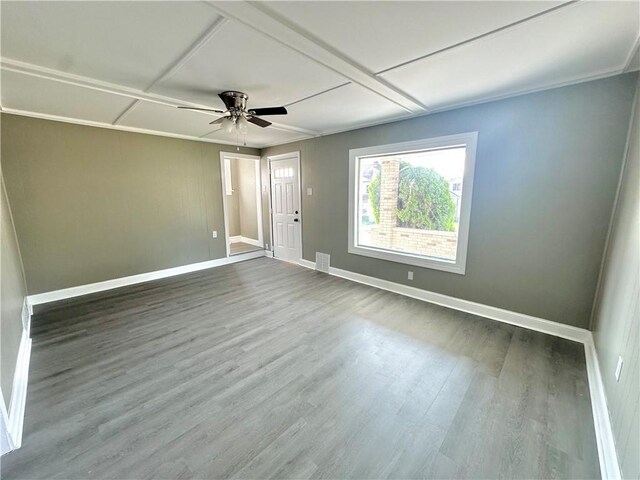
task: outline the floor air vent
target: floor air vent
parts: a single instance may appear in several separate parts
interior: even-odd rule
[[[327,273],[329,273],[330,263],[330,255],[324,253],[316,252],[316,270]]]

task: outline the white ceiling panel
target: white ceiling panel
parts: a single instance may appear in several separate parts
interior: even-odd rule
[[[77,2],[36,1],[14,2],[4,2],[0,3],[1,21],[2,56],[58,70],[141,89],[145,89],[158,77],[218,18],[213,9],[200,2],[81,1]]]
[[[289,113],[286,118],[287,123],[322,133],[341,130],[395,118],[405,117],[409,115],[404,109],[365,88],[355,84],[349,84],[295,104],[288,107]]]
[[[130,104],[131,99],[120,96],[18,73],[3,71],[1,77],[1,96],[3,108],[7,108],[31,112],[106,123],[110,123]]]
[[[639,2],[580,2],[471,43],[384,73],[382,77],[421,101],[430,108],[438,108],[531,90],[595,75],[612,74],[622,67],[638,32]]]
[[[559,1],[514,1],[510,2],[488,1],[386,1],[374,2],[345,1],[335,2],[313,1],[268,2],[268,8],[312,34],[373,72],[378,72],[472,38],[536,14],[563,3]]]
[[[174,133],[199,137],[209,132],[213,129],[208,123],[215,120],[219,117],[201,113],[180,109],[164,105],[145,102],[139,102],[136,106],[125,115],[118,123],[120,125],[166,132]]]
[[[227,90],[238,90],[249,94],[249,107],[263,107],[284,105],[346,82],[344,77],[277,42],[237,22],[227,21],[211,39],[172,76],[159,83],[151,90],[156,93],[184,99],[218,108],[223,106],[216,94],[222,91]]]
[[[306,135],[294,132],[279,130],[273,127],[263,128],[250,124],[248,133],[246,136],[246,142],[247,146],[258,148],[262,148],[267,146],[286,143],[310,137]],[[241,146],[243,145],[243,137],[237,138],[235,133],[227,133],[219,129],[203,138],[205,138],[226,143],[234,143],[238,141]]]

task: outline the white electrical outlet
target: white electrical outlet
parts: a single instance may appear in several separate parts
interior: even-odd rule
[[[307,187],[306,192],[307,190],[307,196],[311,196],[313,193],[313,191],[311,187]]]
[[[269,244],[267,243],[265,243],[265,250],[269,250]]]
[[[615,372],[615,375],[616,381],[619,381],[623,364],[623,360],[621,356],[619,356]]]
[[[217,231],[213,231],[212,233],[212,237],[215,238],[217,238]]]
[[[408,280],[413,280],[413,271],[408,271]]]

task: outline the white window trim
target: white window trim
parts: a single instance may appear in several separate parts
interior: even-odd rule
[[[422,267],[465,275],[469,231],[471,204],[473,192],[474,169],[475,165],[477,140],[478,132],[469,132],[459,134],[425,139],[421,140],[354,149],[349,151],[349,202],[348,253]],[[459,146],[466,146],[466,153],[457,247],[455,262],[424,256],[385,250],[357,245],[357,228],[356,221],[358,217],[359,182],[356,183],[359,162],[360,158],[398,153],[407,153],[412,151]]]

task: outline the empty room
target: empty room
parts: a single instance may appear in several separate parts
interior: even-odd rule
[[[0,1],[0,225],[0,477],[8,479],[639,479],[640,469],[640,1]]]

